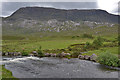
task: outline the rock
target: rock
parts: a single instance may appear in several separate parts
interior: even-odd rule
[[[11,56],[16,56],[16,52],[8,52],[8,55]]]
[[[33,54],[29,54],[28,56],[35,56]]]
[[[90,60],[90,56],[86,55],[84,55],[84,59],[86,60]]]
[[[21,52],[5,52],[7,53],[2,53],[2,56],[20,56],[21,54]]]
[[[14,56],[14,53],[12,52],[8,52],[8,53],[7,57],[9,55],[10,56]]]
[[[21,54],[20,56],[16,56],[16,58],[22,58]]]
[[[72,54],[68,53],[65,53],[65,56],[70,56]]]
[[[78,58],[80,59],[84,59],[84,56],[83,55],[79,55]]]
[[[6,51],[5,56],[8,56],[10,54],[7,52]]]
[[[32,53],[34,56],[38,56],[38,55],[37,51],[32,51]]]
[[[65,53],[63,52],[61,53],[60,53],[56,56],[59,57],[65,57]]]
[[[52,54],[53,53],[50,53],[50,57]]]
[[[95,61],[96,63],[97,55],[96,54],[92,54],[90,57],[91,62],[92,61]]]
[[[58,56],[56,57],[61,57],[61,53],[60,53],[56,55]]]
[[[56,54],[51,54],[51,57],[56,57]]]
[[[17,52],[17,56],[19,56],[23,54],[21,52]]]
[[[13,56],[17,56],[17,52],[13,52]]]
[[[12,60],[12,58],[3,58],[3,60],[8,61],[8,60]]]
[[[48,53],[43,54],[46,56],[44,57],[50,57],[52,55]]]

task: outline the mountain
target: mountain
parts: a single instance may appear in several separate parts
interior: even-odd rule
[[[115,23],[119,23],[118,22],[117,18],[120,17],[120,16],[116,15],[110,14],[107,12],[103,10],[98,9],[84,10],[79,10],[75,9],[71,10],[57,9],[53,8],[37,7],[24,7],[19,9],[10,16],[5,18],[5,20],[14,21],[22,20],[26,19],[31,20],[35,20],[46,21],[51,19],[55,19],[59,21],[65,21],[69,20],[74,21],[86,21],[101,22]]]
[[[18,35],[33,34],[37,35],[36,34],[40,35],[40,34],[45,36],[52,35],[50,36],[57,35],[79,35],[84,33],[97,34],[112,34],[117,33],[118,29],[118,23],[117,18],[120,16],[116,15],[110,14],[107,12],[106,11],[97,9],[93,10],[76,10],[78,9],[70,10],[56,9],[52,8],[34,7],[25,7],[19,9],[10,16],[8,17],[2,18],[2,29],[3,35]]]

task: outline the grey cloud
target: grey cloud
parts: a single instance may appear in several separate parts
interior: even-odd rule
[[[10,15],[18,9],[22,7],[31,7],[29,6],[33,7],[32,6],[47,7],[51,7],[61,9],[94,9],[98,8],[97,3],[98,2],[3,2],[2,5],[2,16],[6,16]]]

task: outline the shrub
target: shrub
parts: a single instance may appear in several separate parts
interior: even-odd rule
[[[118,45],[120,45],[120,35],[118,35]]]
[[[39,51],[37,51],[39,56],[42,57],[44,56],[44,54],[41,49],[41,45],[38,50]]]
[[[83,38],[89,38],[93,39],[94,37],[90,34],[83,34]]]
[[[101,53],[98,57],[97,59],[99,63],[110,66],[118,67],[120,65],[118,57],[113,54],[106,52],[105,53]],[[119,64],[119,65],[118,66],[118,64]]]
[[[28,56],[28,52],[27,52],[24,50],[22,50],[22,56]]]
[[[97,37],[93,42],[92,45],[96,48],[101,47],[103,44],[103,39],[101,37]]]
[[[86,42],[85,46],[83,47],[87,49],[91,47],[91,44],[88,42]]]
[[[71,57],[76,58],[81,54],[80,51],[74,51],[76,52],[72,52]]]
[[[119,59],[118,66],[119,68],[120,66],[120,61]]]
[[[72,48],[70,47],[67,48],[69,49],[67,50],[72,51]]]

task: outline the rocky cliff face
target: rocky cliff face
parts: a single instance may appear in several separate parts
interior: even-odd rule
[[[101,22],[116,23],[118,23],[117,18],[120,16],[110,14],[107,12],[103,10],[96,9],[90,10],[78,10],[76,9],[70,10],[56,9],[52,8],[36,7],[24,7],[19,9],[10,16],[4,19],[7,20],[13,21],[26,19],[31,20],[39,20],[44,21],[52,19],[55,19],[59,21],[64,21],[68,20],[75,21],[86,21]]]

